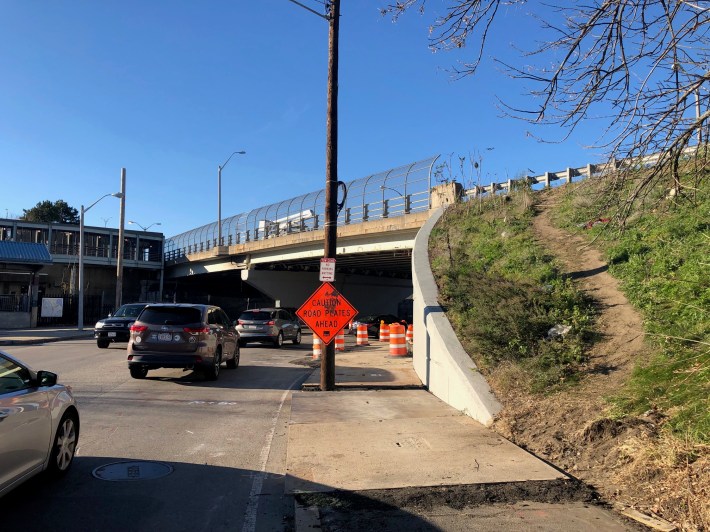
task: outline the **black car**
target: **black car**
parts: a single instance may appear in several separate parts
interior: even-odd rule
[[[383,322],[388,325],[394,323],[398,323],[407,326],[407,321],[391,314],[376,314],[374,315],[366,315],[361,317],[357,317],[352,323],[352,326],[350,330],[350,334],[356,334],[358,325],[362,324],[367,325],[368,336],[377,338],[379,337],[380,325]]]
[[[130,335],[130,327],[148,303],[134,303],[130,304],[122,305],[115,313],[106,318],[100,320],[95,324],[94,333],[98,348],[107,348],[111,342],[128,342]]]

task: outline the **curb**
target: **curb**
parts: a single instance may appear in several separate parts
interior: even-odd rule
[[[66,340],[83,339],[92,337],[93,333],[88,334],[76,335],[60,337],[47,337],[17,340],[0,340],[0,346],[34,345],[61,341]]]

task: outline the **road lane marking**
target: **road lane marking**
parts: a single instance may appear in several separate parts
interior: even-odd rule
[[[271,421],[271,428],[265,440],[265,443],[260,454],[260,469],[254,476],[248,504],[245,513],[245,520],[242,528],[242,532],[254,532],[255,530],[259,499],[264,481],[266,477],[266,467],[271,448],[272,443],[280,413],[289,393],[294,389],[298,382],[304,380],[304,376],[299,376],[284,392],[282,396],[277,410]]]

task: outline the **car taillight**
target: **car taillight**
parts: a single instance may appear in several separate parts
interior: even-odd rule
[[[188,327],[184,327],[184,332],[191,334],[205,333],[209,333],[210,332],[210,328],[206,326],[204,327],[200,327],[194,328]]]
[[[148,328],[147,326],[139,325],[131,325],[130,330],[132,332],[142,332],[147,330]]]
[[[245,321],[244,323],[244,320],[238,320],[238,324],[240,325],[244,325]]]
[[[267,324],[268,326],[272,326],[275,325],[275,321],[273,320],[269,321]]]

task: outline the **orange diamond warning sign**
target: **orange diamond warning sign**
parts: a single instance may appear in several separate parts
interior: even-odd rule
[[[357,311],[329,282],[324,282],[307,300],[296,313],[312,330],[314,334],[318,336],[324,344],[328,345],[346,325],[355,318]]]

